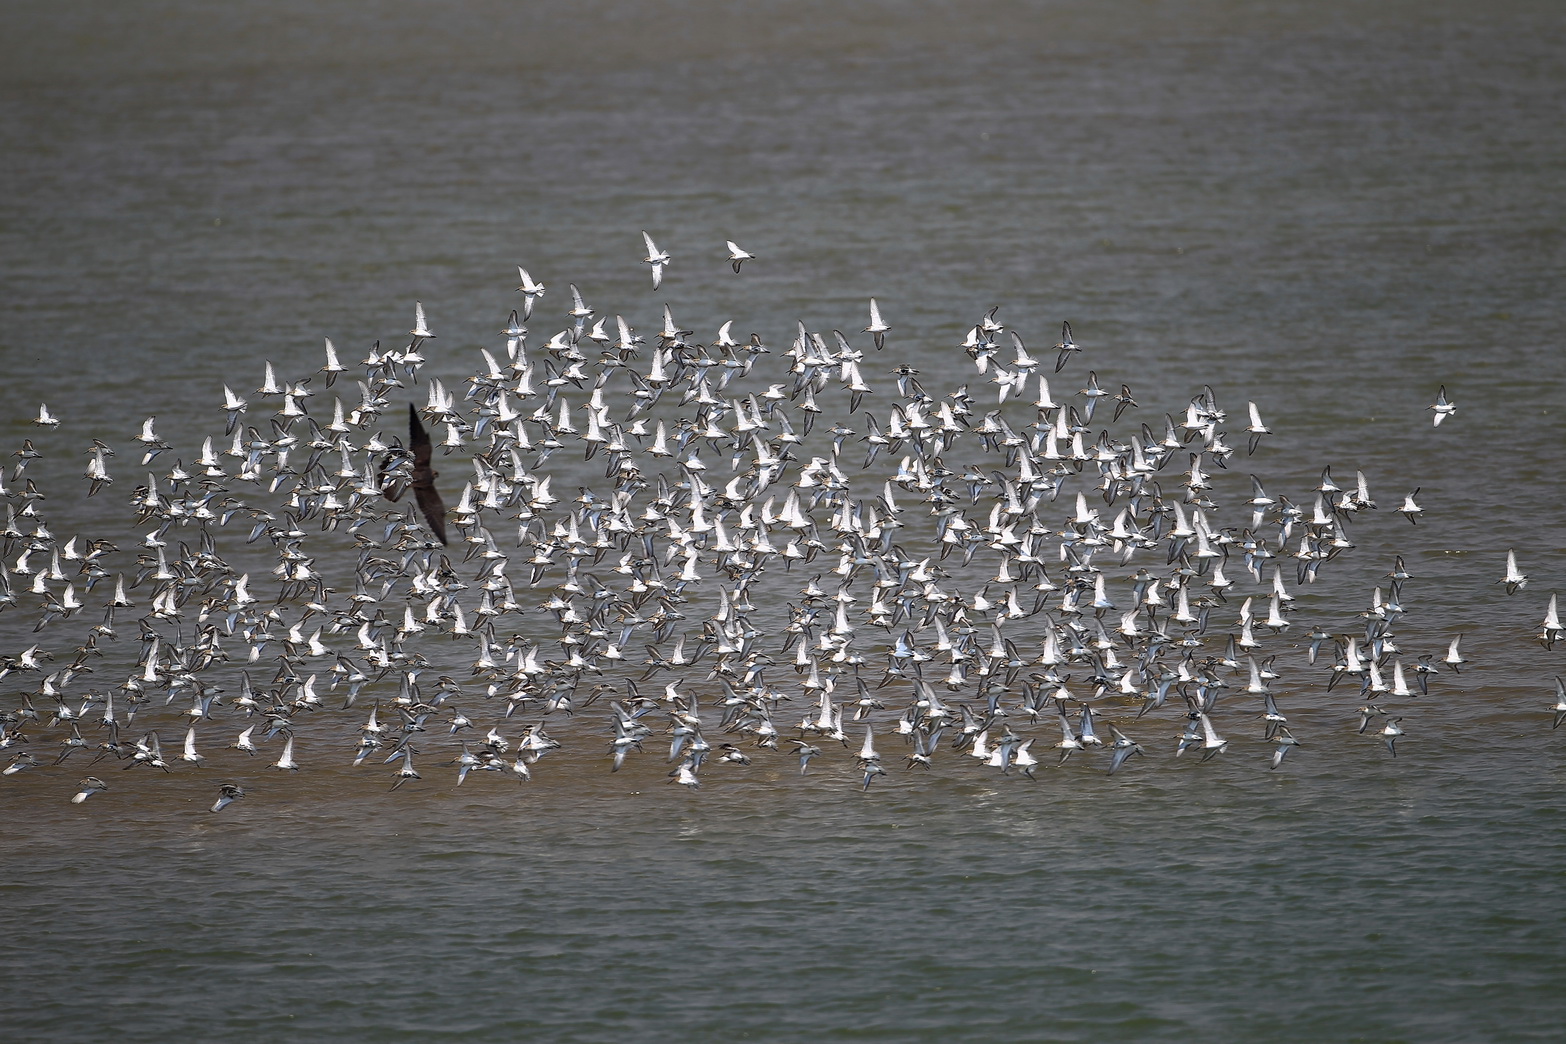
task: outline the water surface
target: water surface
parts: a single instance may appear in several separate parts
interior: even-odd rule
[[[149,413],[187,462],[221,425],[221,387],[259,388],[264,359],[295,378],[320,366],[323,336],[355,360],[378,338],[395,344],[422,300],[437,331],[425,373],[457,386],[499,342],[519,263],[551,288],[539,307],[557,318],[575,281],[597,310],[655,331],[664,301],[703,339],[726,320],[784,346],[798,322],[859,337],[873,295],[896,329],[881,370],[909,361],[936,395],[975,377],[957,343],[990,306],[1033,345],[1048,346],[1066,318],[1088,349],[1053,387],[1070,396],[1094,367],[1107,388],[1129,382],[1154,426],[1208,384],[1235,418],[1254,399],[1277,435],[1220,483],[1232,506],[1254,470],[1302,504],[1328,463],[1341,481],[1364,469],[1381,506],[1277,648],[1289,714],[1307,744],[1273,774],[1258,723],[1212,763],[1175,758],[1171,718],[1140,729],[1149,756],[1112,779],[1086,758],[1028,781],[950,759],[926,775],[894,767],[865,794],[846,755],[799,777],[788,758],[708,769],[699,793],[668,785],[658,753],[609,775],[595,722],[550,724],[570,744],[539,762],[531,784],[428,765],[417,787],[348,768],[351,747],[327,727],[301,734],[297,777],[210,748],[212,765],[155,778],[112,770],[111,792],[71,806],[77,761],[0,781],[4,906],[14,927],[2,1012],[18,1038],[423,1039],[480,1033],[555,1039],[990,1039],[1553,1040],[1563,1013],[1561,747],[1548,710],[1561,657],[1531,640],[1566,569],[1555,480],[1563,428],[1562,23],[1548,5],[1175,4],[809,5],[506,5],[448,4],[32,7],[6,37],[0,211],[0,443],[32,438],[47,455],[32,466],[54,530],[114,538],[133,563],[131,438]],[[1303,662],[1309,624],[1350,631],[1399,553],[1414,574],[1398,636],[1410,660],[1462,634],[1470,666],[1409,707],[1397,758],[1354,728],[1353,699]],[[80,454],[95,436],[122,447],[111,494],[83,497]],[[644,228],[677,257],[657,298],[638,263]],[[218,817],[207,812],[217,774],[243,779],[251,795]],[[7,655],[41,640],[15,608],[0,616]],[[1510,547],[1534,580],[1514,597],[1494,583]],[[759,619],[776,626],[805,576],[780,579]],[[557,487],[568,490],[602,472],[559,454]],[[1437,430],[1424,409],[1444,382],[1460,412]],[[760,255],[736,279],[721,259],[729,237]],[[1427,514],[1413,527],[1394,510],[1415,486]],[[27,423],[43,400],[66,422],[47,434]],[[7,708],[37,682],[14,674],[0,683]],[[44,645],[68,660],[74,639],[46,632]],[[463,650],[431,643],[429,655],[454,668]]]

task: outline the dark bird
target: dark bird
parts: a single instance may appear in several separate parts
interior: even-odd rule
[[[222,783],[219,788],[220,795],[209,810],[214,813],[219,812],[229,805],[245,796],[245,792],[240,785],[232,783]]]
[[[414,460],[408,485],[413,490],[416,501],[431,531],[444,546],[448,543],[446,535],[446,507],[434,484],[437,473],[431,466],[432,444],[428,434],[419,418],[416,408],[410,403],[410,424],[409,447]],[[390,501],[398,501],[405,490],[400,479],[383,488],[383,495]]]
[[[1122,384],[1120,394],[1114,397],[1116,405],[1112,420],[1117,420],[1127,408],[1136,408],[1140,405],[1136,401],[1128,385]]]

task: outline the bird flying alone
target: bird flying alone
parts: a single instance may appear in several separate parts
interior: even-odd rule
[[[541,284],[535,282],[524,268],[518,266],[520,285],[516,288],[517,292],[524,293],[523,319],[530,319],[533,309],[535,299],[545,294],[545,287]]]
[[[83,803],[95,794],[106,791],[109,787],[105,782],[96,777],[88,776],[80,781],[78,792],[72,797],[72,803],[79,804]]]
[[[728,258],[735,274],[740,272],[742,263],[746,260],[754,259],[755,255],[741,248],[734,241],[725,241],[729,254]]]
[[[429,329],[421,302],[415,302],[415,320],[414,327],[409,332],[410,336],[419,339],[433,339],[436,337]]]
[[[1417,515],[1421,513],[1423,509],[1417,504],[1415,497],[1420,493],[1420,488],[1416,487],[1413,491],[1406,495],[1402,506],[1399,510],[1408,518],[1411,523],[1417,524]]]
[[[882,319],[876,300],[872,298],[869,303],[870,315],[870,322],[862,332],[871,333],[877,350],[883,350],[885,334],[891,329]]]
[[[1521,572],[1516,562],[1515,551],[1509,549],[1507,553],[1505,573],[1501,579],[1497,582],[1505,584],[1509,596],[1527,585],[1529,577]]]
[[[222,783],[219,787],[219,796],[209,810],[214,813],[220,812],[229,805],[245,796],[245,792],[241,786],[231,783]]]
[[[1263,424],[1256,403],[1252,401],[1247,403],[1250,424],[1246,429],[1248,436],[1247,455],[1253,454],[1263,436],[1271,434],[1271,430]]]
[[[671,255],[658,249],[648,233],[644,229],[642,233],[647,251],[647,255],[641,261],[652,266],[652,272],[653,290],[657,290],[661,284],[663,269],[671,260]]]
[[[1081,352],[1081,348],[1073,339],[1069,320],[1062,323],[1061,341],[1055,346],[1058,356],[1055,372],[1060,372],[1073,352]]]

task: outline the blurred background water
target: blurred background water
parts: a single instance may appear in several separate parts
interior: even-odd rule
[[[0,58],[0,441],[40,443],[39,488],[76,488],[89,438],[125,444],[150,412],[187,459],[220,424],[221,387],[258,388],[264,359],[296,377],[317,368],[326,336],[349,358],[403,337],[419,299],[437,332],[427,372],[458,383],[500,339],[518,263],[551,287],[539,310],[558,317],[574,281],[598,311],[656,331],[664,302],[703,339],[726,320],[782,346],[796,328],[859,330],[873,295],[895,329],[884,362],[917,365],[933,392],[973,378],[959,340],[988,307],[1041,348],[1068,318],[1087,350],[1055,387],[1068,396],[1093,366],[1106,387],[1129,381],[1150,420],[1211,385],[1234,418],[1254,399],[1277,436],[1245,466],[1302,503],[1328,463],[1341,482],[1363,468],[1381,505],[1312,611],[1345,632],[1398,552],[1409,560],[1407,648],[1437,654],[1461,631],[1471,668],[1439,679],[1393,761],[1303,670],[1286,681],[1306,745],[1275,775],[1258,740],[1205,766],[1170,759],[1173,737],[1141,737],[1152,757],[1122,776],[1075,764],[1031,783],[964,766],[892,775],[862,795],[847,769],[799,778],[786,759],[684,793],[652,758],[612,777],[596,759],[564,760],[532,785],[385,788],[319,756],[296,779],[257,779],[246,802],[210,817],[211,782],[188,772],[70,806],[63,776],[28,772],[0,783],[0,899],[12,925],[0,1011],[14,1039],[314,1039],[332,1031],[377,1041],[528,1032],[548,1039],[1531,1040],[1557,1039],[1563,1009],[1561,747],[1547,711],[1560,658],[1530,640],[1566,569],[1557,478],[1562,441],[1566,26],[1553,3],[1086,3],[187,3],[10,4]],[[126,533],[133,461],[111,496],[55,500],[51,517],[91,536]],[[648,294],[640,229],[675,255],[660,296]],[[1511,599],[1494,583],[1512,546],[1534,582]],[[1436,432],[1424,408],[1444,382],[1460,412]],[[730,237],[760,255],[736,279],[722,260]],[[1393,509],[1416,486],[1427,517],[1411,528]],[[56,434],[31,427],[40,400],[66,421]],[[37,639],[1,617],[9,654]]]

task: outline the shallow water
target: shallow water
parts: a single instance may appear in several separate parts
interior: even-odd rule
[[[1548,711],[1561,658],[1532,640],[1566,565],[1554,479],[1563,429],[1562,22],[1547,6],[991,5],[969,19],[944,6],[681,5],[633,17],[612,6],[544,5],[529,16],[478,2],[341,8],[165,5],[131,18],[108,4],[33,13],[5,47],[0,166],[0,449],[31,438],[46,455],[32,466],[55,535],[111,536],[134,563],[132,438],[149,412],[185,461],[221,426],[222,384],[250,395],[268,358],[294,378],[320,365],[322,336],[356,361],[375,338],[396,344],[420,299],[438,333],[425,372],[459,388],[504,324],[517,263],[548,284],[540,342],[578,284],[597,310],[655,332],[663,301],[702,340],[727,319],[781,347],[799,322],[859,339],[871,295],[895,328],[876,371],[909,361],[933,395],[978,379],[956,344],[991,305],[1043,356],[1066,318],[1087,350],[1050,384],[1059,400],[1095,369],[1107,389],[1129,382],[1154,429],[1208,383],[1235,422],[1254,399],[1276,435],[1214,482],[1232,517],[1252,471],[1302,505],[1326,464],[1344,485],[1362,468],[1379,502],[1323,584],[1299,588],[1298,624],[1278,640],[1280,698],[1306,745],[1271,773],[1260,724],[1233,710],[1229,752],[1207,763],[1173,757],[1176,717],[1136,722],[1146,755],[1109,779],[1100,758],[1004,777],[951,753],[927,774],[893,766],[863,794],[849,753],[824,755],[801,777],[789,757],[705,769],[700,792],[668,785],[657,744],[611,776],[590,710],[549,730],[566,741],[525,784],[421,761],[422,781],[389,793],[389,769],[350,770],[350,745],[326,719],[300,730],[298,776],[208,744],[209,766],[154,777],[111,769],[110,792],[69,804],[84,759],[0,779],[0,900],[13,926],[0,1013],[19,1039],[316,1039],[330,1031],[375,1040],[528,1033],[551,1039],[966,1039],[1553,1040],[1563,1013],[1561,743]],[[1461,634],[1469,666],[1405,708],[1397,758],[1355,728],[1357,699],[1303,661],[1310,626],[1349,633],[1398,553],[1412,571],[1398,636],[1408,662]],[[67,661],[81,628],[35,636],[16,606],[0,615],[0,653],[43,644]],[[95,435],[122,448],[109,494],[82,497],[81,452]],[[656,298],[637,262],[644,227],[676,257]],[[809,573],[796,570],[769,589],[756,620],[774,630]],[[556,493],[603,479],[596,463],[554,456]],[[220,816],[208,814],[215,778],[241,779],[250,794]],[[1514,596],[1495,583],[1510,547],[1533,580]],[[1437,430],[1424,409],[1444,382],[1460,411]],[[721,259],[727,237],[759,254],[736,279]],[[438,669],[458,671],[468,647],[427,642]],[[1416,486],[1426,515],[1413,527],[1394,510]],[[37,684],[14,673],[0,682],[0,706]],[[51,433],[28,424],[43,400],[65,421]],[[437,460],[454,492],[466,465]]]

